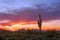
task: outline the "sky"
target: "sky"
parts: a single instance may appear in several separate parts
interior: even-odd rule
[[[31,24],[36,24],[37,25],[38,16],[40,13],[43,21],[42,27],[43,26],[42,28],[47,27],[44,29],[49,28],[51,27],[52,29],[52,27],[56,29],[60,28],[60,24],[59,26],[60,20],[60,0],[0,0],[0,23],[4,23],[15,22],[13,23],[20,22],[26,22],[26,24],[30,24],[29,23]],[[36,25],[34,25],[34,26],[35,26]]]

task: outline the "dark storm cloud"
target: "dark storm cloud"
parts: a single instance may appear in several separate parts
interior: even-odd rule
[[[60,19],[60,8],[59,4],[55,6],[57,7],[55,8],[53,8],[49,7],[45,9],[41,8],[40,5],[37,5],[35,9],[35,7],[31,8],[33,7],[29,8],[23,8],[20,10],[16,11],[14,9],[13,12],[15,11],[15,13],[16,14],[9,13],[5,14],[7,13],[0,13],[0,19],[8,19],[16,21],[23,21],[21,20],[26,21],[37,21],[38,19],[38,15],[41,14],[43,21],[55,20]]]
[[[8,13],[10,12],[6,13],[0,13],[0,19],[3,19],[1,20],[6,19],[17,21],[23,21],[21,20],[26,21],[34,21],[35,20],[36,22],[38,15],[37,13],[39,13],[35,10],[37,9],[31,8],[23,8],[23,10],[19,10],[15,13],[17,14]],[[14,9],[14,11],[15,11],[15,10]]]
[[[10,14],[2,13],[0,13],[0,20],[7,19],[11,19],[9,20],[14,19],[14,15]]]
[[[20,11],[16,14],[20,15],[21,19],[26,20],[31,20],[29,21],[34,20],[38,20],[38,15],[41,14],[43,21],[45,21],[56,20],[60,19],[60,3],[59,2],[57,3],[50,4],[52,5],[45,8],[40,6],[42,5],[38,4],[40,5],[35,5],[34,7],[30,8],[23,8],[22,11]]]
[[[27,21],[34,21],[38,20],[38,15],[41,14],[43,21],[55,20],[60,19],[60,1],[59,0],[57,1],[58,0],[52,1],[53,0],[49,1],[46,0],[45,3],[43,0],[41,3],[39,2],[35,4],[35,1],[32,5],[31,3],[32,7],[24,7],[16,10],[12,10],[12,13],[11,11],[7,13],[0,13],[0,19],[8,19],[16,21],[22,21],[20,20]],[[14,13],[15,13],[15,14],[14,15]]]
[[[48,20],[55,20],[60,19],[60,7],[58,3],[56,6],[57,7],[53,9],[48,11],[44,14],[47,14],[45,16],[47,17],[44,17]]]

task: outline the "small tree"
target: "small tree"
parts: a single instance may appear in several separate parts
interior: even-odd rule
[[[38,25],[38,26],[40,29],[41,32],[42,20],[41,15],[39,13]]]

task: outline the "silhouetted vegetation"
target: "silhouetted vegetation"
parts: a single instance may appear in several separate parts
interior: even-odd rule
[[[60,32],[59,31],[51,30],[53,31],[50,30],[46,31],[42,31],[41,34],[39,30],[26,30],[28,31],[24,30],[19,30],[14,32],[10,31],[6,31],[8,30],[4,31],[6,30],[0,30],[0,40],[60,40]]]
[[[42,23],[42,19],[40,14],[39,13],[38,25],[38,26],[40,29],[41,32]]]

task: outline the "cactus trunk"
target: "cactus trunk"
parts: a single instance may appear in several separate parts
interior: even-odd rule
[[[41,15],[39,15],[38,26],[40,29],[41,32],[42,20]]]

